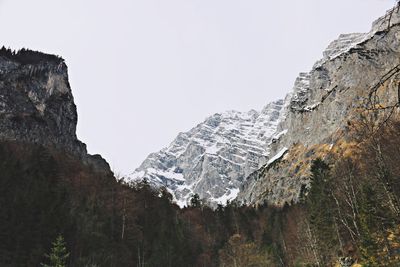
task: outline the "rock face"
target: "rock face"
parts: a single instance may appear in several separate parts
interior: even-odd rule
[[[278,142],[272,144],[270,148],[272,156],[281,153],[284,148],[288,151],[273,164],[266,164],[256,172],[249,176],[242,188],[237,200],[249,203],[260,203],[266,201],[271,204],[279,205],[298,201],[301,189],[309,185],[309,164],[318,152],[324,150],[332,149],[340,138],[339,134],[346,131],[347,124],[359,109],[366,109],[366,103],[372,88],[381,88],[381,100],[385,107],[396,104],[398,100],[399,69],[400,59],[400,14],[397,6],[384,16],[374,22],[371,31],[365,34],[352,34],[340,35],[338,40],[331,43],[323,54],[323,58],[315,64],[310,72],[301,74],[295,83],[293,91],[286,97],[287,107],[283,112],[286,118],[278,125],[278,131],[287,130],[287,134],[283,136]]]
[[[128,178],[131,183],[145,178],[156,187],[165,186],[173,195],[179,205],[184,206],[192,195],[196,192],[203,199],[207,199],[212,206],[219,203],[225,204],[227,200],[231,200],[235,198],[245,178],[266,163],[270,152],[268,144],[274,141],[273,139],[278,123],[281,119],[284,102],[280,100],[269,104],[260,112],[252,110],[246,113],[234,111],[214,114],[188,132],[180,133],[177,137],[168,147],[150,155]]]
[[[27,50],[23,50],[16,52],[3,48],[0,51],[0,140],[25,142],[53,147],[71,153],[94,166],[100,171],[109,171],[109,165],[99,156],[87,156],[86,146],[76,138],[77,113],[76,109],[68,80],[67,68],[63,59],[55,56]]]
[[[392,105],[398,101],[398,90],[400,65],[400,17],[398,5],[374,22],[371,31],[367,33],[344,34],[330,44],[323,54],[323,58],[316,63],[310,72],[300,74],[296,80],[293,89],[284,100],[270,105],[259,114],[255,112],[243,113],[232,112],[214,115],[187,133],[181,133],[169,147],[149,156],[137,170],[130,176],[131,180],[146,178],[157,186],[166,186],[174,195],[180,204],[184,204],[192,193],[196,193],[213,203],[217,203],[221,200],[232,199],[238,194],[236,201],[253,204],[267,202],[276,206],[298,201],[301,191],[309,186],[309,168],[313,159],[326,155],[343,136],[349,122],[359,109],[364,109],[372,88],[382,88],[381,99],[385,105]]]

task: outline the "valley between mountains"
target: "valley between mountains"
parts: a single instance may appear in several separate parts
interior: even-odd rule
[[[99,155],[90,155],[76,134],[78,116],[68,75],[68,68],[63,58],[26,49],[15,51],[4,47],[0,51],[0,266],[9,267],[19,266],[86,267],[105,266],[170,267],[203,266],[236,267],[262,267],[337,266],[342,267],[379,266],[400,267],[400,9],[397,5],[375,21],[369,33],[344,34],[330,44],[309,72],[300,73],[285,99],[267,103],[263,109],[245,112],[229,111],[213,114],[187,132],[180,133],[168,146],[150,155],[126,177],[116,177],[106,160]]]

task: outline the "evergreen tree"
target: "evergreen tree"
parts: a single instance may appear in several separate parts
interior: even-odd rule
[[[191,207],[196,207],[196,208],[200,207],[202,203],[201,202],[199,195],[197,193],[195,194],[194,194],[190,200],[190,203]]]
[[[335,247],[337,244],[337,238],[334,227],[334,206],[330,191],[333,186],[330,173],[330,168],[323,160],[318,158],[312,162],[311,171],[311,187],[306,201],[308,212],[308,219],[310,223],[312,232],[317,243],[312,245],[313,249],[318,255],[319,266],[329,264],[331,255],[326,252],[333,252]]]
[[[50,263],[51,264],[42,264],[43,267],[65,267],[66,265],[66,261],[69,256],[69,254],[67,251],[65,242],[63,236],[60,234],[56,239],[56,241],[52,243],[53,247],[52,246],[50,255],[46,255]]]

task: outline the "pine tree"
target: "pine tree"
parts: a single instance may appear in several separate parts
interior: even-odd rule
[[[325,266],[330,260],[330,256],[327,252],[333,252],[337,243],[337,237],[334,228],[334,206],[330,191],[333,185],[330,173],[330,168],[323,160],[318,158],[312,162],[311,171],[311,187],[307,196],[306,203],[308,211],[308,218],[311,228],[312,235],[314,240],[312,247],[316,254],[316,259],[319,263],[316,264],[319,266]]]
[[[190,206],[193,207],[197,208],[201,207],[202,204],[200,198],[198,194],[196,194],[198,193],[194,194],[190,200]]]
[[[52,243],[53,247],[52,246],[50,255],[46,255],[50,263],[51,264],[42,264],[43,267],[65,267],[66,265],[66,261],[69,256],[69,254],[67,251],[65,242],[63,236],[60,234],[56,239],[56,241]]]

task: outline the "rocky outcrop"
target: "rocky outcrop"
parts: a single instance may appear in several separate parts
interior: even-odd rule
[[[270,152],[268,144],[275,142],[285,134],[285,132],[275,135],[278,123],[281,119],[281,113],[284,103],[283,101],[277,101],[267,105],[261,112],[254,111],[244,112],[231,111],[214,114],[188,132],[180,133],[174,141],[166,148],[156,153],[151,154],[127,179],[131,182],[146,179],[156,187],[164,186],[171,192],[179,205],[184,206],[192,195],[197,193],[202,199],[206,199],[212,206],[219,203],[223,204],[235,198],[245,178],[266,163]]]
[[[309,73],[302,73],[295,83],[293,91],[286,99],[288,105],[284,112],[286,118],[278,125],[278,130],[287,130],[287,134],[271,145],[271,155],[280,154],[283,148],[287,150],[284,156],[271,163],[265,165],[256,172],[249,176],[241,189],[238,200],[248,203],[261,203],[265,201],[271,204],[279,205],[298,201],[301,189],[309,185],[309,165],[312,159],[318,156],[323,156],[334,147],[340,137],[340,133],[346,132],[347,124],[358,110],[367,108],[366,104],[373,88],[381,88],[382,92],[380,100],[384,107],[394,105],[398,102],[399,67],[400,61],[400,14],[397,6],[384,16],[373,23],[372,30],[366,34],[351,34],[341,35],[338,40],[332,42],[324,53],[323,59],[317,62]]]
[[[323,53],[323,58],[316,63],[310,72],[301,73],[295,82],[292,90],[284,100],[267,106],[260,114],[254,111],[247,113],[232,112],[216,114],[186,133],[181,133],[169,147],[150,155],[129,178],[130,182],[146,178],[156,187],[164,186],[168,188],[180,205],[184,205],[193,193],[197,193],[203,198],[214,204],[234,199],[242,203],[255,204],[266,202],[277,206],[298,201],[301,191],[309,187],[309,167],[313,159],[327,155],[346,130],[347,124],[359,109],[365,109],[372,88],[385,87],[382,100],[389,106],[398,101],[398,73],[400,69],[400,18],[398,5],[374,22],[371,31],[366,33],[341,34],[339,38],[331,43]]]
[[[15,141],[52,147],[72,154],[81,159],[85,162],[94,166],[96,170],[109,172],[109,165],[99,156],[87,156],[86,146],[78,140],[76,135],[77,113],[68,79],[67,66],[62,58],[33,51],[23,50],[16,52],[3,48],[0,51],[0,141]]]

